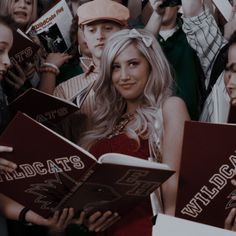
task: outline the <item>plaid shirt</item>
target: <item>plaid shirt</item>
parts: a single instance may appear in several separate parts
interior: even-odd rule
[[[205,10],[200,15],[192,17],[183,17],[184,24],[183,25],[183,29],[186,34],[188,42],[192,48],[196,51],[201,63],[204,72],[206,77],[205,83],[206,89],[208,86],[210,77],[213,64],[216,57],[220,50],[227,42],[222,35],[221,31],[220,31],[214,18],[210,13],[209,10]]]

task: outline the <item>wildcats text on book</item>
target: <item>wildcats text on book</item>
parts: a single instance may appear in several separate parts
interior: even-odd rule
[[[231,208],[236,207],[236,202],[229,197],[236,194],[236,191],[230,181],[234,176],[234,171],[236,167],[236,144],[235,140],[236,126],[228,124],[216,124],[197,122],[186,122],[184,136],[182,155],[176,211],[176,216],[182,218],[219,227],[223,227],[225,219]],[[217,214],[215,213],[217,208]]]
[[[56,210],[60,210],[66,207],[73,207],[76,212],[84,211],[88,214],[98,211],[102,211],[111,210],[122,215],[143,200],[149,198],[149,194],[157,188],[174,173],[167,165],[159,163],[155,163],[138,158],[117,153],[108,153],[101,156],[98,160],[90,153],[66,139],[24,114],[19,112],[13,119],[0,138],[0,143],[4,145],[12,146],[14,150],[12,153],[5,153],[1,156],[16,163],[19,167],[12,173],[0,172],[0,188],[2,193],[31,209],[37,213],[45,217],[51,216]]]

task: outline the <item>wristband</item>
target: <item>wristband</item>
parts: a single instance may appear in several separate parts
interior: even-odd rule
[[[18,218],[19,222],[24,223],[22,224],[27,224],[28,222],[26,220],[26,215],[27,213],[30,209],[26,207],[24,207],[20,212]]]
[[[55,68],[47,66],[42,66],[44,67],[41,67],[37,70],[41,73],[52,73],[56,75],[58,75],[58,72]]]
[[[44,67],[44,66],[46,67],[50,67],[54,69],[55,69],[55,70],[59,75],[60,71],[59,68],[54,64],[53,63],[45,62],[44,62],[42,66]]]

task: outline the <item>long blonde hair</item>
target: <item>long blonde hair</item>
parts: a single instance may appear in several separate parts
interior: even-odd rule
[[[154,36],[145,30],[131,30],[125,29],[114,34],[107,42],[102,55],[101,60],[100,74],[95,86],[95,99],[96,107],[94,112],[92,121],[93,125],[92,130],[87,132],[79,144],[88,149],[98,139],[107,137],[112,131],[112,129],[117,122],[124,113],[126,108],[126,100],[118,93],[113,85],[111,77],[112,73],[112,65],[114,60],[119,53],[125,49],[128,45],[133,44],[147,60],[150,66],[150,72],[148,80],[145,87],[141,103],[135,114],[135,119],[128,123],[124,131],[129,137],[139,141],[139,136],[149,140],[151,150],[153,149],[160,137],[162,126],[156,127],[157,123],[162,123],[162,116],[160,112],[163,103],[171,94],[172,78],[169,64],[160,46]],[[147,40],[148,40],[150,45],[147,45]]]

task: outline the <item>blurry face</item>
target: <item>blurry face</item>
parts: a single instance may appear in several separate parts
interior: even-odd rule
[[[234,44],[230,46],[228,53],[228,62],[225,69],[225,75],[224,80],[227,91],[232,99],[236,97],[236,44]]]
[[[106,21],[102,22],[99,22],[91,24],[85,25],[84,28],[83,33],[84,31],[84,37],[90,52],[91,52],[93,58],[99,59],[100,61],[101,56],[106,40],[114,33],[120,30],[121,29],[119,25],[110,21]]]
[[[24,27],[29,23],[33,10],[33,0],[13,0],[13,7],[11,15],[14,21],[22,27]]]
[[[143,93],[149,76],[150,70],[149,64],[146,59],[135,46],[133,43],[124,49],[115,59],[112,65],[112,80],[113,84],[118,92],[120,93],[122,97],[126,99],[128,106],[131,104],[135,104],[135,106],[139,104],[139,100]]]
[[[78,29],[77,37],[78,39],[79,49],[80,53],[84,56],[91,57],[91,53],[90,52],[87,44],[85,40],[84,35],[81,29],[79,27]]]
[[[177,15],[179,8],[179,6],[174,6],[176,7],[166,7],[165,13],[163,17],[161,28],[161,29],[166,28],[170,29],[174,27],[176,25],[176,21]]]
[[[12,32],[9,28],[4,25],[3,26],[0,22],[0,80],[2,80],[4,75],[9,67],[10,65],[10,60],[8,54],[9,51],[13,43],[13,36]]]

